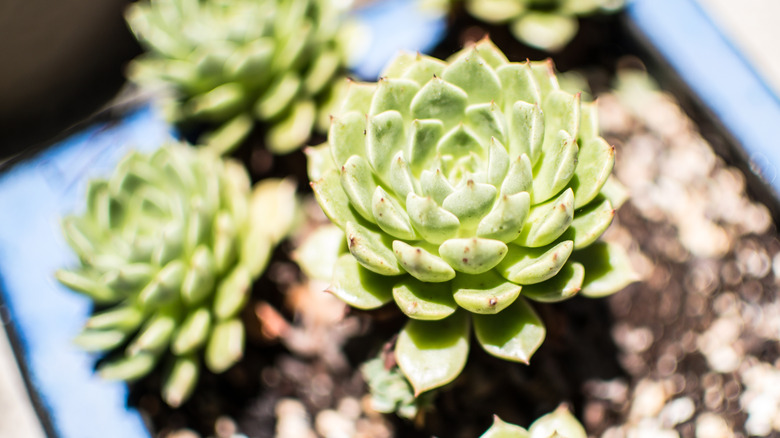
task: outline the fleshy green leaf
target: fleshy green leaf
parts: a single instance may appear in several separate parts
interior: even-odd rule
[[[497,193],[496,188],[492,185],[475,182],[470,179],[468,181],[445,198],[442,203],[442,207],[456,216],[463,228],[468,229],[476,228],[480,220],[488,214],[495,201]]]
[[[432,283],[444,282],[450,280],[455,277],[456,273],[451,266],[439,257],[422,247],[415,247],[399,240],[393,241],[393,249],[396,257],[403,268],[414,277],[422,281]]]
[[[539,104],[541,99],[540,90],[535,79],[532,71],[528,62],[523,63],[511,63],[498,67],[496,71],[502,84],[503,102],[503,106],[505,113],[509,113],[516,102],[521,101],[532,105]]]
[[[528,12],[512,23],[510,28],[515,37],[520,40],[533,47],[551,52],[555,52],[563,48],[576,35],[578,28],[578,23],[575,17],[568,16],[545,12]]]
[[[426,170],[422,172],[420,181],[421,189],[423,196],[430,197],[433,199],[436,204],[440,205],[447,196],[451,194],[454,190],[442,172],[438,168],[434,171]]]
[[[348,83],[342,102],[339,114],[340,115],[353,111],[361,115],[368,114],[372,97],[376,89],[376,83],[368,83],[358,82],[347,79]]]
[[[453,236],[457,233],[460,223],[457,217],[448,211],[437,205],[435,201],[429,197],[423,197],[410,193],[407,197],[406,206],[412,223],[414,227],[426,241],[433,243],[441,243]]]
[[[402,150],[406,136],[403,118],[399,112],[395,111],[388,111],[369,117],[367,128],[366,143],[368,160],[372,167],[383,180],[387,180],[387,176],[392,158],[398,151]]]
[[[529,158],[525,153],[516,159],[510,166],[505,179],[501,186],[500,193],[506,195],[511,195],[522,192],[529,192],[532,188],[533,178],[531,162]]]
[[[371,222],[375,222],[374,216],[372,212],[372,199],[377,183],[374,178],[374,174],[369,164],[365,159],[358,155],[352,155],[341,168],[341,186],[348,197],[351,205],[362,217]]]
[[[392,290],[387,277],[367,270],[357,262],[351,254],[343,254],[334,265],[332,282],[327,290],[351,306],[363,309],[371,309],[380,307],[392,299]]]
[[[574,174],[577,163],[578,149],[577,142],[565,131],[559,131],[556,136],[556,140],[543,150],[543,155],[540,161],[540,166],[536,170],[533,182],[532,203],[538,204],[549,199],[566,187]]]
[[[544,246],[552,242],[564,233],[570,225],[573,219],[573,205],[574,199],[572,190],[569,188],[556,198],[545,203],[532,207],[531,209],[520,236],[515,242],[522,246],[535,247]]]
[[[456,312],[449,317],[438,321],[429,321],[409,320],[400,333],[395,348],[395,354],[398,365],[414,388],[415,396],[419,396],[422,392],[442,386],[454,380],[460,373],[464,367],[467,359],[469,348],[469,330],[470,324],[466,312]]]
[[[467,93],[458,87],[439,78],[434,78],[427,83],[417,94],[412,101],[411,106],[411,113],[413,118],[418,119],[436,119],[443,122],[445,129],[448,130],[461,121],[468,102],[468,97]]]
[[[157,359],[156,355],[149,353],[141,353],[136,355],[121,358],[103,363],[98,367],[98,372],[101,377],[107,380],[117,380],[132,381],[144,376],[150,372],[155,366]]]
[[[531,438],[546,438],[550,437],[571,438],[585,438],[588,436],[584,428],[563,404],[554,411],[539,418],[530,426],[529,430]]]
[[[405,71],[402,76],[404,78],[413,80],[422,87],[435,77],[441,77],[441,74],[447,64],[440,60],[427,56],[418,54],[411,64]]]
[[[519,247],[513,244],[508,245],[509,250],[507,254],[497,267],[498,272],[510,281],[518,284],[527,285],[541,282],[553,277],[558,273],[570,256],[573,248],[573,243],[570,239],[551,246],[550,247],[532,248]]]
[[[519,426],[502,421],[499,417],[494,415],[494,420],[492,426],[479,438],[531,438],[531,436],[527,430]]]
[[[536,162],[541,154],[542,148],[543,140],[546,135],[545,127],[548,123],[538,104],[533,104],[522,101],[517,101],[511,107],[507,115],[508,123],[508,148],[510,159],[514,160],[518,157],[524,154],[530,158],[532,163]]]
[[[174,408],[178,407],[191,396],[195,388],[199,375],[199,365],[197,360],[193,356],[178,357],[165,380],[162,390],[162,397],[168,405]]]
[[[615,215],[615,211],[607,198],[599,198],[598,200],[591,203],[575,213],[575,217],[566,233],[563,234],[564,238],[573,239],[575,249],[581,249],[593,243],[604,233],[611,223]]]
[[[444,134],[444,126],[442,122],[438,120],[428,119],[422,120],[414,120],[411,125],[411,141],[410,164],[414,174],[419,175],[428,165],[436,153],[436,146]]]
[[[572,259],[585,266],[585,276],[582,286],[581,294],[591,298],[597,298],[607,296],[617,292],[633,282],[638,281],[639,277],[634,271],[627,255],[623,249],[614,244],[605,242],[596,242],[588,247],[577,251],[572,254]]]
[[[142,353],[147,353],[158,354],[169,345],[171,339],[174,331],[179,321],[176,315],[169,312],[160,311],[147,321],[141,329],[138,334],[128,347],[126,351],[129,357]]]
[[[181,356],[195,351],[205,344],[210,332],[212,319],[209,309],[204,307],[190,311],[189,315],[183,320],[174,337],[171,347],[172,352],[177,355]]]
[[[530,195],[526,192],[520,192],[510,195],[500,195],[491,212],[482,219],[477,228],[477,235],[481,237],[499,240],[506,243],[510,242],[518,238],[528,215],[530,206]]]
[[[350,199],[344,191],[341,185],[340,171],[333,169],[326,172],[321,179],[311,182],[311,186],[318,203],[328,218],[342,228],[345,228],[348,222],[358,222],[360,217],[351,206]]]
[[[383,112],[392,110],[397,111],[409,118],[409,107],[413,98],[420,89],[418,83],[412,80],[395,78],[380,78],[375,92],[372,99],[369,114],[371,116],[379,114]]]
[[[453,298],[450,285],[447,283],[424,283],[418,280],[407,277],[393,287],[393,298],[400,309],[410,318],[420,320],[438,320],[446,318],[455,312],[458,307]]]
[[[209,370],[216,374],[220,374],[232,366],[242,358],[244,347],[244,328],[242,323],[239,319],[235,318],[218,322],[213,329],[205,350],[205,363]]]
[[[497,100],[501,93],[501,84],[499,79],[494,70],[481,58],[476,50],[472,48],[472,52],[458,58],[442,71],[442,76],[444,80],[459,87],[468,94],[468,100],[469,104],[485,103]]]
[[[577,164],[571,183],[575,196],[575,209],[579,209],[589,203],[595,198],[610,175],[614,164],[615,154],[614,147],[609,145],[603,138],[599,137],[594,138],[583,142],[578,155]]]
[[[309,100],[296,100],[287,115],[273,125],[268,131],[266,138],[266,147],[272,152],[278,154],[286,154],[295,150],[305,143],[309,138],[316,119],[316,107],[313,101]]]
[[[439,248],[439,254],[446,262],[456,270],[462,272],[469,274],[480,274],[492,269],[503,259],[507,252],[507,248],[506,244],[498,240],[479,238],[458,238],[456,239],[450,239],[441,244]]]
[[[366,128],[366,115],[354,111],[350,111],[332,119],[328,135],[328,143],[335,163],[339,166],[343,166],[347,159],[354,155],[357,155],[365,158]],[[311,179],[316,179],[310,174]]]
[[[354,222],[348,222],[345,230],[347,239],[348,249],[358,262],[366,268],[379,274],[384,275],[397,275],[402,273],[400,268],[391,248],[392,244],[391,239],[384,233],[375,231]]]
[[[478,275],[459,275],[453,280],[452,285],[453,296],[458,305],[473,313],[482,314],[497,314],[513,303],[521,293],[521,286],[509,282],[500,276],[494,271],[489,271]]]
[[[476,337],[484,349],[491,355],[512,361],[528,363],[531,357],[543,342],[546,332],[544,325],[535,312],[524,299],[518,298],[508,307],[496,315],[474,315],[473,318]]]
[[[572,262],[567,262],[555,276],[550,279],[543,282],[524,286],[521,294],[535,301],[544,302],[556,302],[566,300],[577,294],[580,290],[582,285],[585,272],[583,267],[580,263]]]
[[[83,350],[89,352],[101,352],[111,350],[121,345],[127,337],[126,332],[119,330],[95,330],[85,329],[74,338],[73,342]]]
[[[303,271],[307,277],[325,281],[331,281],[333,274],[333,270],[337,260],[341,254],[347,251],[345,236],[344,232],[336,226],[331,224],[318,227],[298,246],[293,255],[293,258]]]
[[[416,239],[417,235],[412,226],[406,212],[394,197],[390,196],[380,185],[374,192],[372,202],[372,212],[378,226],[385,232],[399,239],[412,240]]]
[[[215,317],[219,320],[229,319],[238,314],[248,300],[251,286],[251,277],[249,272],[243,265],[239,265],[224,277],[217,286],[214,297],[213,310]]]

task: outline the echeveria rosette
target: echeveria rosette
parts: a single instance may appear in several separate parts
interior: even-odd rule
[[[471,15],[490,23],[509,23],[511,32],[519,40],[533,47],[552,52],[558,51],[569,43],[576,34],[579,28],[578,17],[601,13],[613,12],[621,8],[626,0],[466,0],[466,8]]]
[[[596,240],[612,222],[615,206],[608,196],[619,182],[608,182],[614,161],[614,149],[597,134],[595,105],[581,103],[579,96],[560,90],[550,62],[512,63],[487,39],[456,54],[447,62],[417,54],[402,54],[389,64],[378,83],[351,83],[339,114],[333,119],[327,144],[309,150],[309,173],[316,198],[329,218],[345,231],[349,253],[338,258],[329,290],[352,306],[364,309],[377,308],[393,300],[410,319],[400,334],[395,349],[396,360],[417,394],[452,381],[464,367],[469,349],[469,333],[472,325],[480,345],[491,355],[526,364],[545,337],[545,327],[526,299],[552,303],[576,295],[603,296],[617,291],[635,279],[622,249]]]
[[[244,342],[244,329],[239,314],[249,298],[252,282],[264,269],[273,247],[288,231],[295,213],[294,185],[291,181],[265,180],[252,189],[245,169],[237,162],[223,160],[205,150],[197,150],[180,144],[168,144],[150,155],[132,152],[122,160],[110,178],[89,181],[85,213],[65,217],[62,222],[65,238],[80,260],[79,268],[58,270],[56,277],[63,284],[92,298],[100,310],[89,318],[75,342],[87,351],[110,353],[108,359],[99,365],[99,374],[108,379],[133,380],[146,375],[163,359],[169,369],[162,392],[167,403],[175,407],[188,398],[196,383],[202,361],[213,373],[222,373],[242,357]]]
[[[502,421],[498,416],[494,416],[494,420],[493,424],[480,438],[587,438],[587,434],[584,428],[565,405],[560,405],[556,410],[541,417],[532,423],[528,430],[516,425]]]
[[[151,0],[135,2],[128,10],[127,21],[147,52],[131,63],[130,78],[144,85],[162,85],[169,90],[169,97],[163,105],[171,121],[185,124],[197,121],[215,129],[202,139],[203,143],[221,151],[230,150],[248,135],[257,119],[265,125],[267,147],[274,153],[287,153],[305,144],[315,126],[327,129],[327,105],[332,93],[334,80],[341,75],[346,59],[345,43],[348,37],[344,23],[345,3],[334,0]]]

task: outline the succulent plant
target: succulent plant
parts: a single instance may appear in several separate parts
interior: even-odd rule
[[[131,64],[130,77],[144,85],[168,87],[170,96],[163,106],[171,120],[185,124],[196,121],[214,129],[203,142],[223,151],[231,149],[246,137],[257,119],[264,123],[266,130],[266,146],[275,153],[287,153],[303,145],[317,124],[327,129],[327,111],[320,111],[330,98],[334,78],[339,76],[346,59],[345,42],[348,36],[343,25],[344,3],[334,0],[151,0],[134,3],[127,11],[127,21],[147,52]]]
[[[561,405],[554,411],[539,418],[532,424],[528,430],[516,425],[504,422],[498,416],[494,416],[494,423],[480,438],[587,438],[587,433],[577,419],[573,416],[565,405]]]
[[[329,132],[328,143],[308,150],[311,185],[318,203],[333,222],[345,231],[348,250],[336,263],[329,291],[354,307],[371,310],[392,301],[410,318],[401,332],[395,348],[396,360],[417,394],[447,384],[459,374],[467,360],[471,325],[481,346],[491,355],[526,364],[545,338],[545,328],[527,299],[545,302],[564,300],[578,293],[592,298],[612,294],[635,279],[625,254],[618,246],[596,241],[612,221],[618,202],[619,183],[609,177],[614,163],[614,148],[597,134],[595,105],[580,103],[580,97],[559,89],[551,62],[512,63],[487,39],[459,52],[446,62],[418,54],[402,53],[389,64],[378,83],[351,83]]]
[[[188,398],[196,383],[202,362],[214,373],[223,372],[239,360],[243,353],[244,329],[239,314],[248,299],[252,282],[262,271],[273,247],[287,233],[295,213],[294,186],[290,181],[265,180],[250,191],[250,180],[241,165],[180,144],[168,144],[149,156],[135,151],[126,156],[109,179],[94,179],[88,185],[86,211],[81,215],[66,216],[62,222],[65,238],[81,261],[79,268],[57,270],[56,277],[61,283],[93,299],[99,310],[90,317],[74,342],[87,351],[111,353],[99,366],[99,374],[107,379],[132,380],[145,376],[165,357],[170,368],[162,392],[167,403],[175,407]]]
[[[510,30],[517,39],[533,47],[552,52],[559,50],[569,43],[578,31],[579,26],[577,17],[599,13],[613,12],[624,6],[625,0],[466,0],[466,8],[471,15],[490,23],[510,23]]]
[[[426,393],[416,397],[410,383],[400,371],[396,364],[387,362],[386,358],[381,355],[364,363],[361,367],[361,371],[369,387],[371,407],[377,412],[386,413],[394,413],[400,417],[408,419],[413,419],[432,402],[432,393]]]

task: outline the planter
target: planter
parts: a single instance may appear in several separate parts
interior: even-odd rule
[[[52,272],[75,262],[59,233],[57,218],[79,207],[87,178],[107,173],[129,147],[149,149],[169,135],[169,128],[148,108],[133,111],[119,123],[94,126],[0,176],[0,211],[15,211],[4,216],[0,234],[0,287],[11,314],[18,355],[48,435],[64,437],[149,437],[148,425],[163,433],[187,426],[203,434],[228,431],[236,424],[248,436],[271,436],[275,424],[298,420],[304,425],[316,418],[321,432],[333,424],[360,423],[369,437],[392,431],[398,436],[476,436],[489,425],[491,413],[524,426],[563,400],[571,402],[591,433],[600,435],[607,430],[659,427],[692,437],[697,427],[744,429],[746,411],[739,396],[757,390],[749,372],[770,374],[778,352],[755,313],[774,316],[778,250],[767,209],[745,195],[738,173],[716,158],[674,101],[645,90],[647,114],[631,113],[630,104],[614,93],[604,94],[602,105],[605,136],[618,147],[617,175],[643,197],[622,210],[608,237],[627,246],[645,281],[605,301],[577,300],[538,308],[549,329],[549,338],[528,368],[497,361],[480,351],[473,351],[463,378],[442,393],[423,430],[401,420],[361,413],[359,400],[365,390],[355,368],[396,331],[402,321],[387,312],[351,312],[344,318],[329,319],[302,302],[339,312],[339,304],[315,298],[322,285],[302,283],[295,267],[286,259],[292,245],[278,250],[262,288],[281,290],[288,295],[255,296],[253,311],[261,313],[267,300],[284,322],[298,315],[298,342],[282,338],[283,347],[268,342],[275,336],[257,330],[246,363],[222,377],[205,376],[199,388],[204,392],[179,411],[170,411],[156,397],[154,375],[132,388],[99,380],[92,372],[96,358],[78,351],[70,342],[91,309],[88,301],[55,283]],[[752,186],[765,195],[760,199],[774,210],[779,185],[772,176],[780,160],[767,136],[773,120],[780,120],[778,101],[692,2],[645,0],[632,3],[623,19],[669,63],[716,120],[710,133],[742,147],[728,152],[760,169],[765,181]],[[584,22],[583,30],[606,28],[575,39],[574,48],[560,54],[559,68],[581,66],[579,47],[600,55],[591,83],[611,74],[620,55],[648,56],[632,40],[620,39],[595,48],[587,43],[628,36],[615,20]],[[435,40],[443,21],[430,22],[426,34],[388,40],[378,38],[398,21],[385,3],[360,12],[376,33],[357,75],[370,79],[397,48],[430,50],[413,42]],[[505,31],[491,27],[491,35],[508,46],[512,57],[532,56],[537,53],[510,41]],[[672,164],[688,158],[697,179],[660,166],[641,168],[641,160]],[[264,391],[239,395],[243,404],[229,403],[230,389],[243,386]],[[461,42],[456,34],[434,49],[443,57]],[[732,368],[718,363],[717,354],[737,354],[739,361]],[[467,37],[474,20],[463,18],[452,25]],[[344,355],[313,344],[343,344]],[[742,216],[726,210],[705,208],[719,203],[738,209]],[[678,212],[692,195],[700,207]],[[727,67],[711,78],[713,59]],[[668,127],[652,117],[672,114]],[[693,28],[699,40],[676,33]],[[313,332],[328,329],[334,334],[318,338]],[[410,1],[393,5],[402,9],[413,7]],[[734,320],[741,318],[746,322],[735,330]]]

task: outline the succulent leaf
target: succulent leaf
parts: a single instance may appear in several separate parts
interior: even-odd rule
[[[581,294],[590,297],[602,297],[610,295],[620,290],[639,279],[638,275],[634,271],[624,250],[614,244],[606,242],[597,242],[582,250],[577,251],[573,254],[572,258],[582,264],[585,268],[585,276],[583,280]]]
[[[531,436],[527,430],[519,426],[502,421],[498,416],[494,415],[493,423],[489,429],[485,433],[480,436],[480,438],[530,438]]]
[[[333,294],[350,305],[362,309],[370,309],[377,308],[392,300],[392,288],[388,285],[385,277],[368,270],[360,264],[350,254],[345,254],[338,259],[334,267],[332,282],[327,291]]]
[[[454,380],[460,373],[465,365],[469,349],[469,318],[465,312],[460,311],[443,320],[431,321],[410,320],[401,331],[395,347],[395,353],[398,365],[412,385],[414,389],[415,396],[419,396],[422,392],[441,386]]]
[[[535,312],[523,298],[518,298],[501,312],[493,315],[474,315],[473,320],[476,337],[485,351],[494,356],[516,362],[528,363],[533,354],[543,342],[546,332],[544,325]]]
[[[551,437],[570,438],[586,438],[587,434],[584,428],[565,405],[560,405],[556,410],[537,419],[529,428],[530,438],[547,438]]]
[[[400,309],[408,316],[413,319],[424,320],[438,320],[446,318],[452,314],[457,310],[458,306],[453,298],[449,284],[445,283],[425,283],[413,278],[406,278],[393,286],[393,298]]]
[[[521,286],[506,281],[493,271],[488,271],[477,275],[462,275],[455,278],[452,283],[452,294],[458,305],[475,314],[497,314],[513,303],[521,293]]]
[[[582,264],[574,262],[567,262],[554,277],[542,282],[524,286],[523,291],[523,295],[535,301],[544,302],[558,302],[572,297],[580,291],[583,283],[584,275],[584,268]]]

